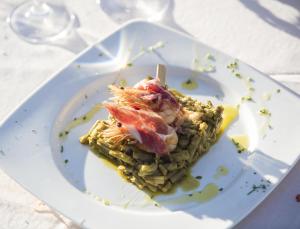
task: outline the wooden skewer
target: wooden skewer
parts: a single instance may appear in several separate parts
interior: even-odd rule
[[[158,78],[163,86],[165,86],[166,80],[166,68],[165,66],[161,64],[157,64],[156,73],[156,78]]]

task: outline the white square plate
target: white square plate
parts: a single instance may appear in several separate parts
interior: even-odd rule
[[[155,224],[160,228],[224,228],[233,226],[255,208],[274,188],[298,161],[300,144],[297,138],[300,125],[300,101],[295,95],[246,64],[239,62],[237,71],[243,76],[244,80],[235,76],[226,66],[234,59],[201,43],[192,38],[168,28],[142,21],[136,21],[127,24],[102,41],[98,42],[83,52],[36,91],[4,121],[0,125],[0,167],[9,175],[24,187],[50,206],[86,228],[137,228],[152,229]],[[80,144],[78,138],[89,130],[92,124],[98,119],[106,118],[107,114],[106,110],[101,110],[89,121],[72,129],[65,139],[59,138],[59,134],[76,117],[82,116],[96,104],[110,97],[106,85],[118,81],[127,81],[129,86],[148,75],[154,75],[157,62],[167,65],[167,82],[169,86],[203,101],[210,99],[215,104],[229,104],[236,105],[249,91],[250,86],[256,89],[251,92],[253,101],[246,101],[241,104],[239,116],[213,147],[193,166],[191,173],[195,176],[202,176],[199,192],[212,183],[220,189],[215,197],[206,202],[190,202],[175,203],[171,201],[188,194],[179,188],[176,193],[155,198],[157,204],[148,198],[146,194],[124,180],[101,159],[97,158],[87,147]],[[249,152],[238,154],[228,135],[243,134],[249,137]],[[200,86],[193,90],[182,89],[181,84],[192,75]],[[227,176],[216,176],[215,174],[220,165],[228,169]],[[271,117],[259,115],[261,108],[267,108],[271,113]],[[214,71],[200,72],[202,65],[211,65]],[[211,54],[214,58],[204,58],[207,53]],[[246,81],[248,77],[253,78],[251,82]],[[129,62],[133,66],[125,66]]]

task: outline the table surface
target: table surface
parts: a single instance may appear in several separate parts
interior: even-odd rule
[[[213,0],[191,0],[187,1],[171,0],[171,5],[163,22],[194,37],[207,44],[242,60],[286,85],[300,95],[300,0],[275,1],[267,0],[254,1],[242,0],[229,0],[225,1]],[[51,45],[32,45],[21,40],[12,32],[6,22],[6,18],[13,8],[23,1],[17,0],[1,0],[0,5],[0,102],[0,120],[16,107],[26,96],[54,73],[57,69],[62,67],[67,63],[84,47],[109,34],[120,25],[104,12],[94,0],[65,0],[65,4],[78,17],[78,24],[72,37]],[[71,221],[49,209],[0,170],[0,220],[1,228],[53,228],[57,229],[66,228],[77,228]],[[248,216],[238,224],[236,228],[300,228],[300,203],[296,202],[295,197],[300,191],[300,161],[278,187]],[[300,136],[290,136],[296,138]]]

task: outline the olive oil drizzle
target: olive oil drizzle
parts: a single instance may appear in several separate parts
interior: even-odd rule
[[[94,116],[103,106],[101,103],[97,103],[99,104],[94,105],[87,113],[79,117],[75,117],[66,127],[64,130],[59,133],[59,138],[64,139],[65,139],[72,129],[76,128],[77,126],[81,125],[90,121]]]

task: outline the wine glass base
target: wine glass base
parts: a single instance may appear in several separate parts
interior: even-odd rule
[[[140,18],[144,18],[150,21],[160,21],[163,17],[165,13],[168,9],[170,4],[170,0],[150,0],[152,1],[146,0],[97,0],[97,2],[100,6],[103,11],[113,20],[118,23],[122,23],[131,19]]]
[[[62,5],[55,5],[49,2],[45,1],[40,2],[36,1],[30,1],[22,4],[13,10],[8,20],[9,23],[13,31],[23,39],[29,42],[34,43],[44,43],[52,41],[56,39],[61,35],[68,32],[73,28],[75,20],[75,16],[71,13]]]

